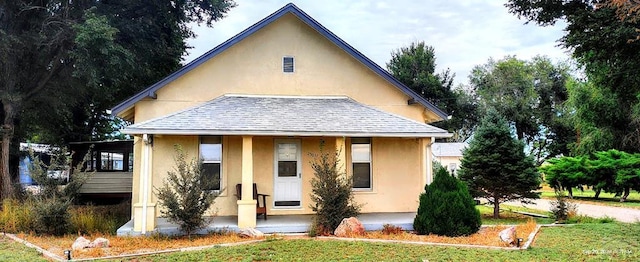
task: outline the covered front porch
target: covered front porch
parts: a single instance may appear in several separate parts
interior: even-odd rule
[[[276,233],[287,234],[308,232],[312,221],[313,215],[278,215],[276,216],[269,216],[267,220],[261,219],[257,219],[255,228],[261,232],[269,234]],[[413,230],[413,222],[416,212],[399,212],[397,213],[368,213],[359,215],[358,218],[361,222],[367,231],[381,230],[384,224],[389,224],[401,227],[405,230]],[[236,232],[240,230],[237,223],[238,221],[238,216],[219,216],[221,217],[214,217],[212,224],[198,232],[201,234],[206,234],[211,232],[222,231],[226,230]],[[178,235],[180,232],[177,225],[168,221],[166,218],[158,218],[155,230],[146,233],[151,234],[157,233],[168,235]],[[134,231],[133,220],[131,220],[116,231],[118,236],[136,236],[141,235],[141,231]]]

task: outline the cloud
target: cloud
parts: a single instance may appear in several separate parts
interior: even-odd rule
[[[337,0],[317,1],[292,1],[299,7],[338,36],[384,68],[386,63],[390,60],[392,51],[416,41],[424,41],[435,48],[437,62],[437,73],[449,68],[456,74],[455,83],[466,83],[468,74],[474,66],[486,63],[490,57],[498,59],[508,55],[515,55],[520,58],[527,59],[539,54],[548,56],[557,61],[569,59],[568,54],[557,45],[557,40],[563,36],[564,24],[560,23],[552,27],[540,27],[532,24],[528,24],[509,13],[501,1],[486,1],[482,0],[460,1],[434,0],[430,1],[396,0],[392,2],[386,1],[341,1]],[[285,5],[290,1],[272,0],[259,1],[237,0],[238,6],[230,11],[226,17],[211,28],[193,25],[198,38],[189,40],[188,44],[194,47],[185,58],[186,62],[190,61],[260,20]]]

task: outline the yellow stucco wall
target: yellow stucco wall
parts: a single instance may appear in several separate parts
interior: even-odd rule
[[[259,192],[270,195],[267,200],[268,215],[305,214],[313,213],[309,207],[311,203],[310,194],[312,190],[310,182],[314,175],[311,165],[312,158],[309,153],[319,153],[320,140],[324,140],[328,150],[335,142],[335,138],[325,137],[291,138],[253,137],[253,159],[254,181],[258,186]],[[373,187],[371,191],[358,191],[354,192],[356,202],[362,204],[362,212],[416,212],[418,204],[418,197],[423,188],[419,162],[419,144],[416,139],[396,138],[372,138],[372,181]],[[279,139],[293,139],[301,142],[302,186],[302,202],[300,208],[274,208],[273,204],[274,188],[274,142]],[[242,137],[236,136],[228,136],[223,138],[223,169],[222,180],[224,191],[218,198],[210,211],[220,216],[236,215],[238,210],[235,193],[235,185],[241,182],[241,171]],[[174,144],[180,144],[185,152],[192,157],[197,157],[198,147],[198,136],[161,136],[154,138],[153,151],[153,188],[161,187],[168,171],[173,170],[175,163],[173,159],[175,153]],[[138,185],[139,175],[134,175],[134,186]],[[133,200],[136,204],[138,200],[137,194],[133,194]],[[346,153],[349,162],[350,151],[347,145]],[[155,193],[149,202],[156,203]],[[157,208],[156,215],[160,216],[161,208]],[[347,165],[347,172],[351,173],[350,165]],[[408,155],[407,152],[416,152]]]
[[[157,99],[145,99],[135,104],[135,123],[158,117],[205,102],[225,94],[282,95],[341,95],[350,97],[361,103],[365,104],[421,122],[425,121],[425,108],[418,104],[407,106],[408,96],[379,76],[291,14],[288,14],[257,32],[160,89],[157,93]],[[282,60],[284,56],[293,56],[295,60],[295,73],[282,73]],[[429,117],[434,117],[433,113],[428,112]]]

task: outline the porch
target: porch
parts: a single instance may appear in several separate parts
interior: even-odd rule
[[[307,233],[310,227],[313,215],[272,215],[266,220],[261,218],[257,219],[256,229],[264,233],[281,233],[285,234],[294,233]],[[365,230],[370,231],[381,230],[384,224],[390,224],[399,226],[406,230],[413,230],[413,222],[416,212],[399,212],[397,213],[371,213],[361,214],[358,218],[364,226]],[[239,230],[237,224],[238,220],[237,216],[222,216],[215,217],[213,223],[198,232],[204,234],[215,231],[226,230],[238,232]],[[177,225],[170,222],[165,218],[157,218],[157,227],[151,232],[147,232],[150,234],[157,233],[169,235],[176,235],[180,233]],[[117,236],[136,236],[141,235],[139,231],[134,231],[133,224],[133,220],[131,220],[117,230]]]

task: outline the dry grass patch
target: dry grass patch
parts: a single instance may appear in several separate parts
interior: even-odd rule
[[[202,236],[192,236],[191,240],[186,237],[153,236],[151,237],[119,237],[99,234],[85,235],[84,237],[90,240],[93,240],[99,237],[103,237],[109,240],[109,248],[92,248],[81,250],[75,250],[71,253],[74,259],[91,258],[95,258],[109,256],[128,255],[183,248],[188,247],[195,247],[213,245],[227,243],[234,243],[248,241],[248,239],[240,237],[237,233],[226,233],[224,234],[213,234]],[[73,243],[78,236],[76,235],[69,235],[61,237],[45,236],[40,236],[29,234],[17,234],[17,236],[57,255],[64,257],[64,250],[70,250]]]
[[[353,236],[357,238],[394,240],[403,241],[426,242],[438,243],[471,245],[503,247],[507,247],[510,246],[499,239],[499,233],[510,226],[498,225],[496,226],[487,226],[483,227],[476,233],[468,236],[454,237],[439,236],[431,234],[429,235],[418,235],[414,233],[405,231],[395,234],[387,234],[387,232],[380,231],[368,232],[363,236]],[[534,231],[537,226],[536,222],[531,218],[527,223],[516,225],[516,238],[523,238],[523,244],[527,241],[530,234]]]

